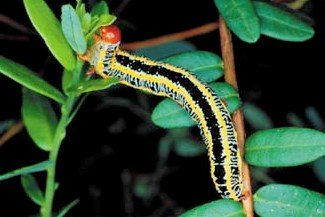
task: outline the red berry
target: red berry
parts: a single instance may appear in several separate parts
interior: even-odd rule
[[[100,33],[101,38],[105,41],[113,44],[117,43],[121,41],[121,32],[119,28],[115,25],[108,25],[110,26],[105,26],[101,27],[99,31]]]

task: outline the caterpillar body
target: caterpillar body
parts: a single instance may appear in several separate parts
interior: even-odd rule
[[[210,164],[210,173],[217,192],[224,198],[230,198],[237,201],[241,199],[243,186],[241,172],[242,162],[237,141],[237,136],[229,113],[225,105],[215,93],[188,71],[172,65],[153,61],[147,58],[133,55],[119,49],[120,37],[120,31],[115,25],[101,27],[100,34],[94,36],[95,42],[81,58],[87,61],[93,66],[93,70],[99,75],[105,78],[111,77],[118,78],[122,84],[157,95],[171,98],[180,104],[198,124],[203,139],[207,147]]]

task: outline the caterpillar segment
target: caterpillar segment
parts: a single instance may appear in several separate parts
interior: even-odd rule
[[[134,55],[119,49],[121,34],[119,29],[115,25],[111,25],[100,28],[100,34],[94,37],[95,42],[81,58],[91,64],[97,74],[104,78],[114,77],[119,79],[120,83],[131,87],[149,92],[156,95],[170,98],[174,100],[182,106],[198,124],[203,140],[207,147],[210,164],[210,174],[216,190],[223,198],[228,198],[238,201],[241,199],[243,188],[241,171],[242,167],[242,162],[237,141],[237,136],[229,113],[226,107],[214,91],[202,83],[191,73],[187,70],[169,64],[153,61],[144,57]]]

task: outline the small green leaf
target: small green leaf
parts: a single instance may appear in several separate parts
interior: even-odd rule
[[[152,113],[151,118],[154,124],[155,124],[160,127],[165,128],[187,127],[188,127],[196,125],[194,121],[190,116],[181,106],[176,103],[178,102],[173,101],[170,99],[164,99],[156,106]]]
[[[61,28],[60,23],[55,16],[44,0],[24,0],[24,4],[31,22],[42,37],[48,47],[56,59],[66,68],[70,70],[74,68],[76,60],[75,56],[72,50],[66,40],[64,36]]]
[[[221,58],[217,55],[213,53],[204,51],[193,51],[189,52],[186,52],[166,58],[161,61],[177,66],[181,67],[190,71],[197,76],[199,80],[203,81],[208,83],[214,81],[223,76],[223,64]]]
[[[325,128],[324,123],[320,114],[315,108],[316,107],[309,106],[311,107],[307,107],[305,111],[306,115],[307,118],[314,128],[319,130],[323,130]]]
[[[309,216],[318,217],[325,216],[325,195],[297,186],[292,185],[276,184],[270,184],[259,189],[254,195],[254,207],[257,214],[264,217],[272,217],[276,216],[287,217],[302,217]]]
[[[62,6],[62,12],[61,16],[62,22],[62,29],[65,36],[65,37],[72,48],[73,50],[80,54],[86,53],[85,52],[87,48],[87,44],[84,34],[83,36],[83,32],[79,18],[72,6],[68,4]]]
[[[112,24],[116,19],[117,18],[113,15],[109,14],[102,14],[99,18],[97,25],[97,26],[101,27],[102,26],[106,26]]]
[[[269,116],[260,108],[255,105],[251,103],[244,103],[243,108],[244,116],[246,121],[255,129],[268,129],[273,127],[273,123]]]
[[[73,86],[73,82],[72,84],[74,77],[74,75],[72,71],[65,70],[63,71],[62,82],[62,87],[63,91],[67,96],[69,93],[69,89]]]
[[[4,174],[0,175],[0,181],[2,181],[16,176],[33,173],[43,171],[48,169],[48,168],[53,166],[53,163],[49,161],[45,161],[32,165],[28,166],[17,169]]]
[[[185,52],[193,51],[197,48],[192,44],[188,42],[184,41],[175,41],[173,42],[168,43],[152,46],[146,47],[139,49],[134,52],[137,55],[145,56],[151,59],[157,60],[162,59],[167,57]]]
[[[173,141],[170,136],[166,136],[162,138],[161,138],[159,142],[158,150],[159,160],[164,159],[166,159],[170,152],[172,143],[173,143]]]
[[[56,216],[58,217],[62,217],[66,215],[74,206],[78,204],[79,200],[80,199],[77,199],[71,202],[60,210],[59,212]]]
[[[231,114],[241,106],[241,103],[238,92],[233,88],[230,84],[222,82],[214,82],[212,83],[211,83],[207,86],[210,86],[215,93],[224,101],[226,105],[228,110]]]
[[[101,16],[103,14],[109,14],[109,9],[107,3],[104,1],[99,1],[99,2],[95,4],[91,10],[91,15],[94,16],[96,15]]]
[[[93,16],[91,20],[91,22],[89,28],[90,31],[87,32],[86,37],[87,40],[91,40],[91,38],[96,31],[102,26],[106,26],[112,24],[116,19],[117,18],[113,15],[109,14],[103,14],[99,17],[97,16]]]
[[[81,78],[80,77],[85,78],[82,76],[80,76],[81,71],[82,73],[82,67],[83,69],[84,62],[80,60],[77,60],[76,66],[74,70],[70,71],[66,69],[63,71],[62,82],[62,88],[65,94],[70,94],[69,90],[74,90],[76,87],[78,83]]]
[[[44,196],[34,176],[30,174],[26,174],[21,176],[21,183],[23,187],[24,190],[29,198],[34,202],[40,206],[41,206],[44,200]]]
[[[325,157],[323,157],[319,159],[313,163],[313,169],[315,174],[322,183],[325,184]]]
[[[287,128],[279,128],[260,131],[250,136],[247,141],[245,146],[246,148],[245,157],[248,163],[255,166],[273,167],[290,166],[305,164],[325,155],[325,134],[316,130],[304,128],[289,127]]]
[[[138,177],[136,177],[134,185],[133,193],[138,197],[144,199],[148,199],[152,196],[153,192],[152,186],[151,186],[148,178]]]
[[[214,0],[215,3],[230,29],[242,40],[249,43],[254,43],[259,39],[260,33],[260,29],[259,20],[253,6],[252,2],[249,0]]]
[[[43,150],[47,151],[51,150],[53,144],[53,140],[57,124],[57,119],[55,114],[51,106],[49,101],[44,97],[34,92],[30,91],[26,89],[23,89],[23,94],[22,113],[23,121],[29,134],[37,146]]]
[[[270,171],[270,168],[264,167],[254,167],[254,171],[253,169],[251,173],[252,180],[253,180],[257,182],[265,183],[267,184],[276,183],[276,181],[272,179],[272,177],[268,174],[270,174],[269,169]]]
[[[289,112],[286,116],[287,121],[290,125],[298,127],[304,127],[305,125],[304,121],[296,114],[292,112]]]
[[[314,30],[307,24],[292,14],[289,13],[269,4],[264,2],[254,1],[254,5],[257,13],[259,17],[261,26],[261,33],[270,37],[282,40],[289,41],[304,41],[310,39],[314,34]]]
[[[36,74],[26,67],[13,61],[2,56],[0,56],[0,72],[29,89],[46,96],[62,104],[65,100],[65,98],[61,92],[51,85],[36,75]]]
[[[81,21],[83,32],[86,33],[90,31],[91,23],[91,19],[92,19],[90,14],[88,13],[87,13],[82,17]]]
[[[77,2],[77,4],[75,8],[75,11],[81,21],[82,19],[83,18],[86,13],[87,15],[85,3],[81,3],[83,2],[80,0],[76,0]]]
[[[80,82],[76,88],[75,90],[68,90],[77,95],[83,93],[95,91],[107,89],[113,85],[118,84],[119,80],[115,78],[112,78],[108,79],[94,79],[86,81]]]
[[[164,99],[156,106],[152,113],[151,118],[154,124],[160,127],[165,128],[187,127],[196,125],[196,124],[185,110],[175,102],[170,99]],[[226,102],[227,107],[231,113],[235,111],[239,107],[241,103],[240,104],[239,96],[235,89],[231,85],[224,83],[216,82],[209,85],[218,95],[222,99]]]
[[[193,157],[202,155],[206,150],[205,146],[191,139],[187,138],[180,138],[175,141],[174,148],[175,152],[180,156],[185,157]]]
[[[244,217],[245,215],[244,211],[241,204],[237,202],[230,200],[224,199],[220,199],[222,200],[218,200],[198,206],[186,212],[179,217],[214,217],[218,216],[227,217]]]

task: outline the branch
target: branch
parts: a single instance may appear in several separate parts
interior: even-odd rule
[[[242,201],[243,207],[245,211],[247,217],[253,217],[254,215],[252,195],[249,165],[244,161],[244,155],[245,133],[244,122],[242,110],[236,110],[232,116],[235,128],[237,133],[238,143],[240,150],[242,154],[243,162],[243,166],[242,171],[243,173],[244,197]],[[225,81],[232,85],[232,86],[238,90],[235,67],[233,49],[231,34],[226,25],[224,19],[220,16],[219,23],[220,21],[220,36],[222,56],[224,65],[225,75]]]
[[[21,32],[26,33],[31,33],[34,32],[25,26],[19,23],[7,16],[2,14],[0,14],[0,23],[2,23],[6,24],[11,27]]]
[[[17,134],[22,130],[24,125],[23,124],[20,120],[19,122],[18,122],[9,128],[0,138],[0,147],[6,142]]]
[[[141,48],[169,42],[187,39],[188,38],[204,34],[214,31],[219,28],[219,24],[216,22],[211,22],[213,23],[208,23],[198,27],[180,32],[169,34],[146,40],[122,44],[122,49],[131,50],[135,50]]]
[[[29,41],[29,37],[20,35],[5,34],[7,35],[0,35],[0,40],[16,41],[20,42],[24,42]]]

